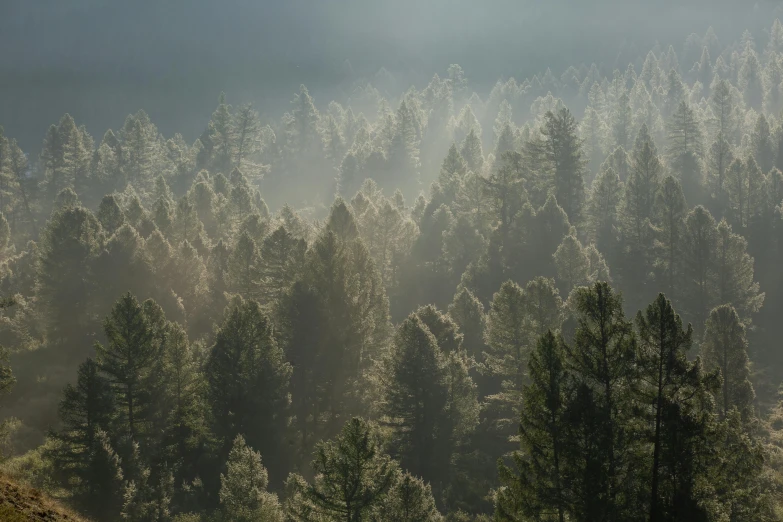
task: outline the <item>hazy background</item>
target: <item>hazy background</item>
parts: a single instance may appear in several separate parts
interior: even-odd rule
[[[127,114],[143,107],[166,136],[181,131],[189,142],[197,137],[210,117],[203,107],[212,107],[223,89],[231,102],[254,101],[263,117],[278,117],[300,83],[305,83],[319,104],[345,97],[344,89],[359,77],[372,77],[382,65],[394,74],[399,92],[411,83],[423,84],[436,70],[444,74],[449,63],[460,63],[467,73],[471,89],[485,95],[499,76],[525,78],[550,67],[558,77],[569,65],[594,62],[609,69],[644,55],[656,40],[679,51],[689,32],[703,33],[711,24],[722,42],[735,40],[743,29],[767,25],[778,2],[711,1],[705,0],[486,1],[448,0],[377,2],[365,0],[227,0],[138,0],[122,2],[107,0],[0,0],[0,125],[27,150],[38,150],[46,127],[68,111],[98,139],[108,127],[118,128]],[[343,64],[350,61],[352,75]]]

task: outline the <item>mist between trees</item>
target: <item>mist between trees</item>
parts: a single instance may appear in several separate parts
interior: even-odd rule
[[[557,77],[550,69],[525,80],[499,80],[485,99],[474,92],[468,72],[455,64],[423,86],[390,92],[396,78],[383,69],[370,81],[352,85],[349,99],[319,105],[302,84],[282,118],[263,122],[251,104],[234,104],[222,93],[206,128],[192,145],[179,134],[165,138],[143,110],[97,140],[68,113],[45,131],[41,150],[25,152],[0,130],[0,236],[3,362],[0,373],[5,440],[4,472],[56,496],[96,521],[704,521],[774,521],[783,517],[783,407],[778,391],[783,378],[783,275],[783,24],[776,20],[767,31],[724,44],[713,31],[689,36],[680,50],[659,45],[609,74],[597,66],[573,66]]]

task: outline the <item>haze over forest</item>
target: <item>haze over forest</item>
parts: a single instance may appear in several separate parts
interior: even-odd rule
[[[769,521],[783,518],[783,2],[634,1],[224,2],[75,2],[0,2],[0,266],[0,475],[44,492],[93,521],[218,522]],[[0,491],[0,509],[13,508]]]

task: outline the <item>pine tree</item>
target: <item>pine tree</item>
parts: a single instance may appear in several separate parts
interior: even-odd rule
[[[442,164],[438,178],[438,182],[444,192],[447,201],[451,202],[455,200],[460,183],[467,171],[467,165],[457,149],[456,144],[452,143],[447,155]]]
[[[469,170],[477,174],[481,173],[484,165],[484,159],[481,141],[477,132],[472,128],[462,143],[460,150],[460,154],[464,160],[468,169]]]
[[[706,322],[704,336],[702,343],[702,355],[707,369],[719,368],[722,378],[721,391],[715,395],[721,415],[724,419],[732,408],[736,408],[745,416],[752,414],[752,405],[755,394],[749,379],[750,371],[745,330],[735,309],[729,305],[721,305],[711,311]]]
[[[95,439],[90,447],[85,465],[83,483],[75,492],[76,500],[86,513],[98,520],[116,520],[122,506],[123,475],[120,458],[111,446],[110,438],[104,430],[96,430]]]
[[[234,116],[231,111],[231,106],[226,103],[225,98],[225,94],[221,92],[216,110],[213,113],[207,129],[212,150],[213,157],[211,163],[215,172],[221,172],[227,174],[231,169],[233,165],[233,152],[235,140],[235,128],[233,124]]]
[[[588,281],[590,265],[590,260],[582,245],[574,235],[570,235],[565,237],[553,256],[555,265],[557,269],[558,278],[561,283],[561,287],[566,295],[570,293],[573,288],[584,284]]]
[[[502,431],[509,431],[508,426],[518,415],[518,407],[523,386],[527,373],[527,359],[532,346],[530,322],[526,315],[525,302],[522,288],[511,281],[506,281],[493,297],[487,319],[486,340],[489,350],[485,352],[482,372],[493,379],[492,391],[496,394],[492,399],[499,409],[499,425]]]
[[[730,144],[734,141],[734,137],[736,130],[736,101],[730,83],[726,80],[720,80],[713,89],[710,103],[715,119],[713,123],[715,127],[717,138],[726,140]]]
[[[592,520],[594,516],[609,520],[623,520],[629,509],[635,509],[632,498],[625,489],[633,485],[625,480],[633,449],[634,442],[625,435],[625,426],[631,413],[632,397],[625,386],[636,378],[634,360],[636,340],[631,323],[624,318],[621,297],[614,292],[606,282],[598,282],[591,286],[578,288],[571,299],[577,315],[577,324],[573,345],[565,347],[566,366],[575,378],[578,394],[569,406],[582,411],[569,413],[569,431],[575,433],[592,433],[595,455],[586,456],[578,452],[570,457],[574,463],[568,474],[576,473],[577,480],[597,481],[593,484],[583,484],[578,487],[585,493],[577,493],[584,499],[583,494],[598,494],[597,498],[587,500],[592,515],[585,519]],[[589,475],[596,470],[589,468],[597,464],[603,472],[600,477]]]
[[[258,113],[252,108],[252,104],[248,103],[239,107],[239,108],[233,116],[233,135],[234,163],[236,167],[244,172],[251,172],[251,177],[258,171],[258,167],[252,163],[251,158],[260,151],[260,136],[261,131],[258,119]]]
[[[726,187],[728,176],[730,166],[734,160],[732,150],[724,135],[718,134],[709,151],[707,165],[707,183],[714,206],[719,215],[725,212],[728,207],[727,187]]]
[[[602,171],[594,180],[589,201],[587,206],[586,215],[591,237],[597,246],[598,250],[607,254],[613,259],[617,248],[617,236],[620,224],[620,213],[623,190],[622,182],[614,169],[610,167]]]
[[[100,225],[90,212],[80,207],[69,207],[56,212],[49,221],[43,233],[40,249],[37,296],[41,303],[47,332],[47,338],[54,343],[73,351],[79,344],[91,320],[93,292],[93,280],[90,276],[91,265],[98,253],[100,232]]]
[[[645,221],[653,217],[655,200],[662,177],[663,167],[657,154],[657,150],[644,125],[638,135],[632,157],[631,171],[625,186],[623,213],[623,223],[626,235],[638,246],[644,242],[645,234]]]
[[[689,212],[686,218],[682,245],[684,286],[682,291],[684,309],[692,324],[701,325],[708,314],[710,307],[715,258],[717,243],[716,224],[710,213],[703,206],[697,206]]]
[[[690,517],[704,516],[698,492],[701,462],[706,455],[702,440],[707,434],[711,412],[703,407],[705,392],[712,388],[711,381],[716,381],[713,376],[702,374],[700,361],[690,363],[686,357],[692,343],[692,327],[683,330],[682,321],[663,294],[659,294],[656,300],[637,314],[636,323],[639,334],[638,357],[644,402],[652,405],[652,410],[643,417],[648,425],[645,429],[652,444],[649,517],[650,521],[667,520],[679,513],[688,513]]]
[[[460,333],[457,325],[450,316],[441,312],[433,305],[429,305],[418,308],[414,313],[422,323],[424,327],[430,331],[435,338],[438,347],[444,356],[450,353],[458,353],[462,351],[462,345],[463,335]]]
[[[347,422],[335,440],[318,443],[312,465],[315,475],[314,483],[308,483],[299,475],[290,475],[287,484],[288,495],[285,509],[287,518],[297,521],[312,520],[319,516],[329,520],[351,522],[369,519],[372,512],[381,506],[392,490],[398,473],[397,467],[389,457],[382,452],[379,433],[374,426],[359,418],[353,418]]]
[[[644,300],[643,292],[652,262],[650,254],[650,222],[654,217],[655,200],[660,186],[663,168],[645,125],[640,130],[633,155],[632,168],[626,183],[621,218],[625,260],[619,268],[625,290],[635,297],[639,297],[639,304]]]
[[[413,473],[430,481],[442,477],[444,471],[437,461],[437,433],[448,398],[444,380],[442,356],[435,337],[417,315],[410,315],[397,330],[389,364],[390,381],[386,388],[386,397],[384,403],[384,412],[389,418],[395,430],[395,452],[399,457],[402,465]]]
[[[497,223],[498,230],[504,245],[508,236],[512,220],[521,207],[524,195],[523,178],[523,158],[521,154],[513,152],[508,152],[496,159],[496,165],[488,179],[484,179],[486,195],[489,201],[489,214],[492,223]]]
[[[759,311],[764,301],[765,294],[759,290],[759,284],[754,281],[754,260],[747,252],[747,241],[741,236],[732,232],[730,225],[724,219],[718,224],[714,260],[714,276],[712,300],[713,305],[730,304],[739,312],[745,323],[750,323],[751,315]]]
[[[757,119],[751,137],[751,144],[752,154],[762,173],[767,173],[773,168],[775,159],[769,123],[762,112]]]
[[[292,148],[291,153],[303,155],[306,158],[310,157],[317,149],[320,149],[320,138],[318,134],[317,125],[320,116],[308,91],[304,85],[300,85],[299,91],[294,97],[291,103],[291,113],[292,119],[290,128],[288,131],[290,143],[287,145]]]
[[[147,189],[151,185],[158,157],[157,130],[144,112],[140,111],[137,115],[129,116],[129,121],[126,121],[126,132],[124,133],[123,148],[124,157],[123,164],[126,180],[137,187]]]
[[[227,272],[229,284],[229,288],[234,292],[246,298],[252,299],[257,296],[259,276],[259,254],[255,241],[246,233],[242,233],[239,237],[227,261]]]
[[[252,522],[260,520],[272,522],[280,522],[284,520],[282,511],[276,495],[267,491],[267,487],[269,483],[267,471],[262,464],[260,455],[247,445],[242,435],[236,435],[226,465],[226,473],[220,475],[220,500],[224,515],[229,520],[240,522]]]
[[[731,163],[726,176],[726,190],[728,202],[728,210],[733,222],[741,229],[747,229],[756,223],[763,211],[764,191],[764,176],[753,156],[748,156],[745,162],[737,158]]]
[[[617,100],[616,105],[612,108],[610,116],[610,131],[609,135],[611,140],[610,148],[621,147],[627,150],[632,134],[632,114],[628,94],[623,92]]]
[[[486,348],[484,341],[484,334],[486,326],[486,318],[483,305],[469,290],[462,288],[455,295],[452,302],[448,308],[448,315],[454,321],[463,337],[462,346],[470,356],[479,360]]]
[[[746,47],[742,57],[742,62],[738,72],[738,79],[737,86],[744,95],[746,103],[751,107],[760,111],[763,100],[763,86],[762,69],[756,53],[751,47]]]
[[[234,440],[238,434],[243,434],[249,444],[265,455],[273,477],[273,483],[281,479],[285,457],[283,445],[288,419],[289,398],[288,389],[292,369],[274,338],[271,321],[263,314],[259,305],[253,301],[234,301],[227,309],[222,323],[208,356],[205,367],[207,386],[206,394],[213,420],[212,431],[217,439],[222,455],[227,455]]]
[[[109,381],[119,412],[119,418],[116,422],[116,436],[127,437],[134,441],[142,440],[147,434],[152,413],[151,381],[153,368],[159,347],[154,337],[149,318],[134,296],[128,292],[118,300],[104,323],[104,330],[108,345],[95,344],[101,371]]]
[[[699,124],[694,111],[686,102],[682,101],[668,123],[668,135],[669,145],[668,152],[671,158],[672,169],[680,179],[686,199],[692,201],[700,201],[702,184],[701,159],[703,155],[703,142]]]
[[[563,475],[565,438],[565,413],[569,397],[569,374],[564,363],[563,340],[549,331],[540,338],[529,360],[530,383],[523,388],[520,428],[521,451],[515,452],[513,456],[515,471],[505,465],[500,466],[500,480],[504,487],[499,490],[495,500],[495,520],[515,521],[549,512],[561,522],[566,521],[568,500],[567,484]]]
[[[393,520],[401,522],[440,522],[444,519],[438,510],[429,484],[407,472],[399,475],[385,500],[374,512],[371,517],[371,521]]]
[[[113,195],[106,195],[101,201],[96,216],[104,231],[110,236],[119,228],[124,224],[125,220],[124,214],[118,203]]]
[[[606,135],[607,131],[605,123],[602,119],[600,113],[594,107],[588,106],[585,110],[584,116],[579,125],[580,132],[580,136],[584,141],[584,153],[587,160],[587,166],[592,173],[597,172],[605,153],[604,148],[606,141]]]
[[[544,178],[540,181],[548,188],[549,193],[554,194],[558,202],[562,206],[572,223],[578,223],[581,218],[582,207],[584,202],[584,189],[583,174],[586,164],[582,150],[582,141],[578,138],[575,120],[568,109],[562,108],[555,114],[548,112],[545,116],[545,120],[540,130],[543,140],[536,148],[540,148],[539,155],[543,160],[542,171],[538,174]]]
[[[685,216],[687,207],[680,183],[671,176],[667,176],[662,183],[656,204],[656,237],[655,246],[658,251],[658,258],[656,263],[660,272],[665,291],[673,300],[680,297],[680,287],[679,283],[682,279],[682,246],[685,224]]]
[[[719,449],[709,463],[708,473],[714,473],[716,477],[714,481],[715,499],[708,498],[712,503],[712,516],[739,520],[743,519],[769,521],[775,520],[774,507],[776,495],[772,485],[763,471],[763,467],[769,455],[765,450],[763,441],[748,432],[748,420],[739,410],[731,409],[725,419],[711,431],[709,442]]]
[[[98,457],[105,456],[105,452],[111,449],[104,446],[106,434],[102,430],[108,429],[114,409],[109,383],[101,376],[98,364],[89,358],[78,367],[76,385],[66,385],[59,407],[59,415],[63,427],[51,436],[63,446],[57,446],[46,455],[53,460],[57,470],[61,473],[65,483],[75,483],[73,490],[73,498],[81,508],[97,515],[108,516],[99,505],[104,502],[109,498],[100,498],[107,492],[102,488],[109,486],[112,482],[100,483],[95,473],[100,473]],[[112,460],[102,460],[103,464],[111,464]]]
[[[174,475],[178,483],[195,479],[197,469],[195,464],[206,433],[204,418],[204,404],[203,399],[204,383],[194,348],[189,343],[186,332],[180,325],[169,323],[166,328],[159,364],[160,381],[163,387],[157,406],[159,412],[162,429],[161,445],[163,454],[174,470]]]
[[[297,239],[282,226],[280,226],[263,240],[260,249],[260,260],[258,266],[258,272],[259,290],[263,304],[271,304],[280,299],[287,288],[302,275],[307,243],[302,239]]]

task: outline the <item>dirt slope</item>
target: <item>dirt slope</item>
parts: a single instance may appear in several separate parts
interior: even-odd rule
[[[42,493],[32,488],[18,484],[3,476],[0,476],[0,521],[5,522],[58,522],[62,521],[75,522],[88,522],[84,518],[77,516],[68,510],[62,507]]]

